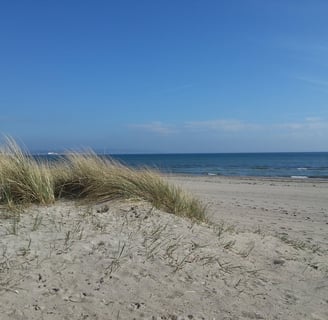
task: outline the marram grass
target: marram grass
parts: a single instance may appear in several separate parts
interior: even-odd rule
[[[147,169],[135,170],[109,159],[100,157],[91,151],[83,154],[77,153],[70,153],[57,162],[52,164],[36,162],[27,152],[23,152],[12,139],[7,139],[7,143],[0,151],[0,203],[9,206],[18,204],[27,205],[31,203],[50,204],[57,199],[67,198],[81,200],[85,202],[100,202],[117,199],[141,199],[150,203],[155,207],[177,215],[200,221],[205,220],[204,207],[199,200],[186,193],[180,188],[166,182],[159,173]]]
[[[7,137],[7,143],[5,147],[1,148],[0,153],[0,200],[1,202],[9,205],[19,203],[33,203],[48,204],[54,202],[55,199],[53,189],[53,178],[46,163],[39,163],[22,151],[15,142],[15,141]]]

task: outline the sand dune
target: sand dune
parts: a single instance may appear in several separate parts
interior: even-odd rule
[[[71,202],[61,202],[49,207],[30,207],[13,219],[2,209],[0,223],[0,301],[1,319],[317,319],[328,319],[328,183],[314,180],[300,181],[271,179],[246,179],[210,177],[187,177],[169,176],[168,181],[181,185],[208,204],[208,223],[197,224],[190,221],[156,209],[143,202],[113,202],[90,206],[78,206]]]

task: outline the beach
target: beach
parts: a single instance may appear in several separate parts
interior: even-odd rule
[[[286,236],[303,241],[309,244],[328,248],[328,180],[313,179],[255,178],[210,177],[174,176],[169,180],[181,186],[201,198],[208,205],[207,212],[211,221],[217,223],[221,220],[234,224],[241,230],[249,230],[259,228],[268,234]]]
[[[207,221],[199,223],[156,209],[146,202],[134,200],[109,202],[91,205],[80,205],[71,201],[60,201],[48,206],[30,206],[13,216],[2,208],[0,216],[0,299],[1,319],[238,319],[304,319],[323,320],[328,318],[328,181],[311,179],[245,178],[234,177],[166,175],[165,179],[189,192],[200,199],[206,207]]]

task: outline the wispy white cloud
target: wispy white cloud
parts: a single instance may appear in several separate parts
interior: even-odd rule
[[[296,76],[295,79],[299,80],[306,83],[317,86],[328,88],[328,81],[308,77]]]
[[[184,85],[180,85],[174,86],[170,88],[164,89],[163,91],[159,91],[158,93],[163,94],[172,94],[177,93],[181,91],[185,91],[193,87],[193,85],[191,84],[182,84]]]
[[[276,45],[284,49],[300,53],[300,54],[308,56],[311,55],[320,55],[325,56],[328,52],[328,46],[326,43],[320,42],[315,42],[311,40],[307,40],[303,38],[301,39],[297,39],[294,37],[286,37],[284,38],[279,40],[275,42]]]
[[[199,121],[194,121],[186,122],[184,125],[185,128],[190,129],[199,129],[212,130],[219,131],[234,132],[238,132],[246,130],[251,130],[258,129],[260,126],[256,124],[246,122],[234,119],[215,119],[217,120]]]
[[[244,121],[236,119],[216,119],[204,121],[190,121],[174,125],[157,121],[145,124],[138,124],[130,125],[130,127],[149,132],[155,133],[161,135],[167,135],[181,133],[188,133],[201,131],[202,132],[219,132],[232,133],[247,134],[253,132],[260,134],[268,132],[280,134],[299,133],[303,133],[305,134],[319,132],[324,132],[328,131],[328,119],[313,116],[312,117],[308,117],[302,120],[268,124],[251,122]]]
[[[177,86],[173,88],[172,88],[169,90],[167,91],[173,92],[180,91],[186,89],[188,89],[192,87],[192,84],[186,84],[178,86]]]
[[[311,39],[301,38],[286,36],[277,40],[273,42],[275,48],[282,49],[288,56],[297,60],[305,61],[310,62],[316,65],[320,65],[324,67],[328,67],[328,55],[327,57],[328,50],[328,46],[326,41],[314,41]]]
[[[326,129],[328,129],[328,120],[318,117],[308,117],[303,120],[303,121],[284,123],[276,126],[278,127],[294,131],[310,131],[308,130],[314,131]]]
[[[191,84],[182,84],[180,85],[172,86],[168,86],[165,88],[156,88],[158,89],[149,93],[153,94],[168,95],[177,93],[187,91],[194,86]]]
[[[328,122],[328,118],[320,114],[321,116],[309,114],[301,118],[299,115],[292,116],[288,116],[288,119],[274,122],[262,121],[248,121],[240,119],[210,119],[203,121],[192,121],[175,123],[171,122],[164,122],[156,121],[147,123],[130,125],[129,128],[133,138],[138,136],[138,141],[145,139],[145,146],[149,146],[148,143],[155,143],[150,147],[157,150],[166,150],[169,152],[222,152],[277,151],[327,151]]]
[[[129,126],[129,127],[138,129],[149,132],[155,133],[161,135],[167,135],[172,134],[177,132],[176,128],[172,125],[168,124],[165,124],[159,121],[154,121],[154,122],[143,124],[134,124]]]

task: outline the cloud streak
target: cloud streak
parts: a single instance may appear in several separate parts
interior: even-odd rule
[[[154,121],[154,122],[143,124],[137,124],[129,125],[130,128],[133,128],[138,129],[144,131],[166,136],[177,132],[174,126],[169,124],[165,124],[159,121]]]
[[[322,88],[328,88],[328,81],[321,80],[307,77],[295,77],[295,79],[299,80],[308,84],[315,85],[313,86],[318,86]]]
[[[313,131],[328,130],[328,120],[318,117],[308,117],[300,121],[268,124],[248,122],[236,119],[217,119],[202,121],[192,121],[184,122],[178,125],[167,124],[159,121],[143,124],[137,124],[131,125],[128,127],[161,135],[168,135],[186,132],[214,132],[237,133],[241,133],[239,134],[254,132],[258,133],[270,131],[279,133],[284,132],[298,132],[302,131],[306,132]]]
[[[246,130],[254,130],[259,128],[259,126],[255,124],[249,123],[234,119],[215,119],[217,120],[199,121],[193,121],[187,122],[184,124],[184,128],[194,130],[200,130],[198,129],[205,130],[219,131],[232,132],[238,132]]]
[[[285,123],[277,126],[279,127],[281,128],[286,129],[293,131],[310,131],[308,130],[315,131],[328,129],[328,121],[319,117],[309,117],[304,119],[304,121],[298,122]]]

